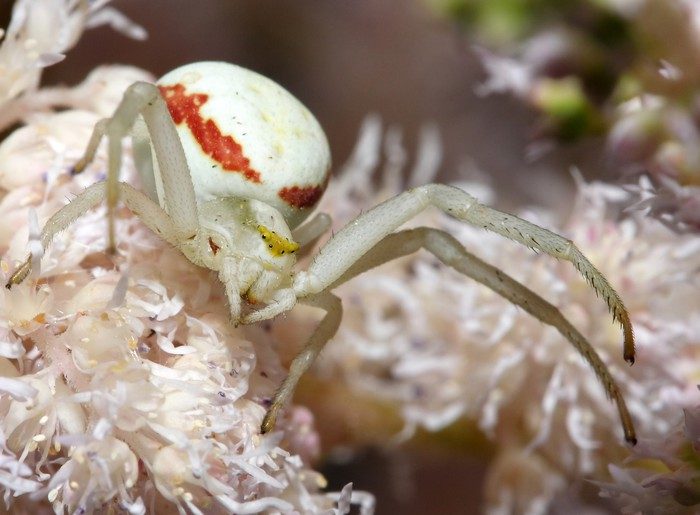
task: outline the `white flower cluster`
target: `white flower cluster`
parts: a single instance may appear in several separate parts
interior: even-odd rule
[[[0,55],[0,68],[14,72],[2,74],[1,92],[11,115],[2,121],[30,120],[0,143],[0,276],[4,282],[30,249],[34,263],[32,275],[22,284],[0,292],[0,493],[3,507],[16,513],[53,509],[57,513],[89,513],[118,510],[130,513],[349,513],[351,502],[360,502],[363,514],[372,512],[372,497],[347,487],[337,494],[324,494],[325,478],[308,467],[307,459],[318,455],[318,441],[310,412],[293,406],[272,435],[261,436],[259,428],[269,400],[285,370],[265,341],[253,344],[229,324],[225,297],[215,276],[193,265],[149,231],[126,210],[120,212],[117,226],[118,256],[105,256],[106,234],[105,209],[88,213],[58,237],[45,253],[37,239],[42,224],[84,187],[104,177],[105,159],[101,153],[87,172],[72,176],[72,165],[80,158],[95,122],[111,113],[128,83],[151,78],[143,71],[126,67],[97,68],[78,88],[37,89],[38,67],[58,61],[58,54],[73,45],[85,26],[106,21],[139,34],[136,28],[102,2],[18,1]],[[133,178],[133,163],[126,157],[124,179]],[[46,108],[54,104],[70,108],[58,113]]]
[[[319,514],[333,503],[318,493],[325,479],[307,467],[297,454],[312,456],[319,450],[317,437],[296,438],[296,434],[314,435],[310,416],[292,415],[282,422],[281,432],[261,439],[259,430],[266,404],[284,371],[273,353],[260,351],[229,325],[225,298],[215,278],[189,263],[177,250],[168,248],[126,211],[117,227],[121,256],[111,261],[104,255],[105,235],[104,209],[97,209],[58,236],[41,260],[41,273],[0,294],[0,433],[3,458],[0,477],[5,503],[49,500],[56,510],[84,513],[102,509],[110,503],[134,513],[166,510],[168,503],[188,511],[255,513],[265,510]],[[0,209],[6,221],[0,243],[6,254],[1,263],[3,280],[36,240],[40,225],[85,186],[99,179],[105,164],[100,158],[88,172],[71,178],[69,165],[76,161],[98,115],[87,111],[70,110],[55,114],[36,115],[36,122],[15,132],[0,145],[1,187],[5,190]]]
[[[65,58],[65,53],[75,45],[85,29],[107,24],[126,35],[136,39],[143,39],[147,36],[145,30],[132,22],[118,11],[107,5],[109,0],[92,2],[85,0],[19,0],[14,4],[10,23],[6,30],[0,29],[1,44],[0,49],[0,129],[42,106],[58,99],[54,91],[37,92],[43,69],[59,62]]]
[[[474,421],[496,444],[497,457],[490,470],[488,497],[493,513],[541,513],[567,488],[581,487],[583,478],[606,478],[608,463],[620,463],[628,453],[613,406],[589,368],[559,333],[488,290],[445,267],[427,253],[420,254],[366,273],[338,289],[345,303],[344,321],[336,338],[329,344],[317,373],[329,377],[343,377],[354,389],[398,406],[409,430],[417,426],[436,431],[463,417]],[[545,214],[525,213],[527,217],[570,237],[614,284],[630,311],[637,338],[638,361],[631,369],[622,361],[621,332],[611,321],[603,301],[597,298],[572,267],[432,211],[423,215],[413,224],[442,227],[457,237],[466,247],[551,301],[585,334],[607,362],[623,391],[642,442],[668,433],[682,414],[682,408],[692,406],[699,400],[694,385],[697,375],[697,336],[700,332],[700,302],[696,293],[700,276],[700,244],[697,239],[681,235],[648,218],[617,220],[615,206],[627,203],[629,194],[614,186],[580,184],[578,199],[568,223],[559,225]],[[383,140],[378,122],[367,123],[354,160],[331,188],[321,207],[331,213],[338,227],[355,214],[404,188],[396,172],[407,158],[392,134],[386,140],[387,160],[378,193],[371,176],[380,158]],[[431,172],[424,167],[412,183],[430,179]],[[422,156],[417,162],[436,163],[438,158]]]

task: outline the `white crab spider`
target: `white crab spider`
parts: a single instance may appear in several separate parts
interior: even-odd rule
[[[224,286],[233,324],[263,321],[293,308],[297,301],[324,309],[327,314],[291,366],[289,375],[277,391],[261,426],[262,433],[273,429],[278,412],[290,398],[298,381],[339,327],[342,310],[340,299],[331,293],[332,288],[377,265],[424,248],[446,264],[484,284],[539,319],[557,328],[590,364],[612,400],[616,402],[627,442],[636,443],[634,426],[616,382],[595,350],[555,307],[507,275],[467,252],[459,242],[443,231],[424,227],[394,233],[402,224],[431,205],[455,217],[572,263],[606,302],[613,316],[624,328],[624,360],[634,363],[634,341],[628,313],[616,292],[571,241],[517,217],[486,207],[464,191],[447,185],[431,184],[411,189],[363,213],[336,234],[323,246],[305,271],[294,271],[296,249],[314,240],[330,226],[329,218],[321,213],[300,227],[319,199],[328,180],[330,153],[324,132],[311,113],[281,86],[258,74],[228,63],[204,62],[183,66],[165,75],[155,85],[139,81],[128,88],[113,116],[97,123],[84,156],[75,167],[79,173],[93,158],[101,138],[108,136],[108,180],[90,186],[48,220],[40,237],[45,249],[56,234],[101,201],[107,200],[110,250],[114,248],[114,209],[119,198],[152,230],[180,250],[193,264],[217,271]],[[146,193],[118,180],[123,137],[132,133],[134,157]],[[31,270],[31,256],[11,275],[7,288],[24,280]],[[242,312],[242,297],[257,306],[248,313]]]

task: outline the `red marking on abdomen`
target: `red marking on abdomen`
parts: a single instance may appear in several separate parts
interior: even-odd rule
[[[311,186],[305,187],[293,186],[291,187],[283,187],[278,193],[279,197],[289,204],[297,208],[308,208],[314,206],[324,192],[324,187],[320,186]]]
[[[161,94],[165,100],[172,118],[177,125],[185,122],[188,127],[204,152],[220,164],[224,170],[242,173],[248,181],[261,183],[260,173],[251,167],[249,159],[244,156],[242,147],[229,135],[223,135],[213,119],[204,119],[199,112],[201,106],[208,101],[209,95],[198,93],[188,95],[183,84],[176,84],[172,86],[159,86]]]

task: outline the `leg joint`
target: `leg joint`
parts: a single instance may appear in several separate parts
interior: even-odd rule
[[[139,104],[143,105],[147,104],[160,95],[158,88],[153,84],[146,82],[140,81],[130,85],[125,94],[125,98],[131,97],[138,101]]]
[[[109,119],[106,129],[107,134],[112,138],[116,137],[120,138],[126,135],[140,113],[160,95],[159,91],[155,85],[145,82],[136,82],[127,89],[122,99],[113,116]]]
[[[572,255],[576,252],[577,248],[574,243],[571,239],[566,239],[565,242],[562,253],[562,257],[568,260],[572,257]]]

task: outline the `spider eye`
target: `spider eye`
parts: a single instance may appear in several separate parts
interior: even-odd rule
[[[270,252],[274,256],[280,256],[288,253],[292,253],[298,249],[299,245],[294,242],[289,240],[285,237],[279,235],[276,231],[272,231],[262,225],[258,225],[257,230],[261,235],[262,239],[267,241],[267,246]]]

